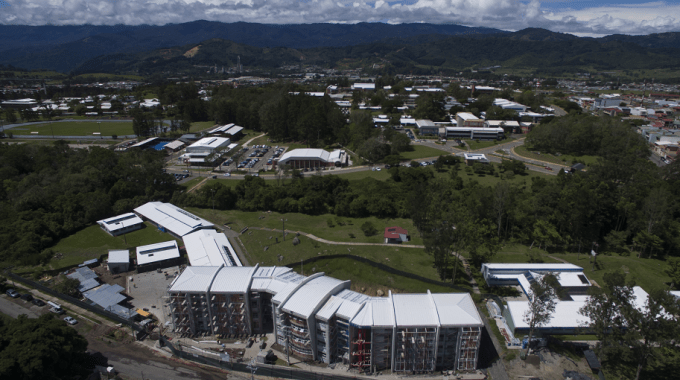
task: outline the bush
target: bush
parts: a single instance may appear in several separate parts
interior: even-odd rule
[[[354,234],[353,233],[349,233],[349,237],[353,239],[356,238]]]
[[[504,360],[508,362],[514,360],[517,356],[516,352],[514,351],[509,351],[507,355],[505,355]]]
[[[368,221],[361,225],[361,230],[364,232],[365,236],[372,236],[376,234],[377,234],[377,230],[373,224]]]
[[[335,226],[333,222],[332,218],[328,218],[330,219],[327,219],[327,223],[328,227],[333,228]]]

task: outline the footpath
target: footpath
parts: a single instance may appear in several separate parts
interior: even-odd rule
[[[403,248],[425,248],[424,245],[391,244],[383,243],[375,243],[353,242],[345,242],[331,241],[321,238],[317,237],[314,235],[300,231],[285,230],[285,234],[299,234],[322,243],[334,245],[366,246],[385,246]],[[276,228],[256,227],[248,227],[248,229],[253,230],[280,232],[282,230]]]

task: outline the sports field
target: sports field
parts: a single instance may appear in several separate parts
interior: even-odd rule
[[[107,122],[103,121],[99,123],[92,121],[68,121],[66,122],[55,122],[51,123],[47,122],[43,123],[16,127],[10,130],[16,135],[20,135],[59,136],[86,136],[99,135],[94,133],[100,132],[102,136],[110,136],[114,135],[121,136],[134,134],[132,127],[132,122],[125,121],[121,122]]]

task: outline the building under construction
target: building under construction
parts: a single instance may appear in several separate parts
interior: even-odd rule
[[[385,370],[402,373],[428,373],[437,370],[453,370],[466,371],[476,369],[481,335],[482,321],[471,297],[468,293],[422,294],[390,294],[386,297],[371,297],[350,290],[350,282],[337,280],[319,273],[309,276],[302,276],[285,267],[222,267],[188,267],[172,284],[169,290],[169,306],[175,332],[187,335],[217,335],[275,333],[277,343],[288,349],[290,354],[305,360],[314,360],[326,363],[343,362],[363,372],[373,372]]]

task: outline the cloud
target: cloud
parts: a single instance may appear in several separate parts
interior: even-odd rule
[[[45,25],[88,24],[105,25],[125,24],[132,25],[146,24],[159,25],[200,20],[231,22],[242,21],[258,23],[285,24],[333,22],[338,23],[375,22],[404,23],[422,22],[438,24],[442,23],[489,27],[507,30],[517,30],[529,27],[540,27],[555,31],[586,35],[603,35],[616,33],[643,34],[680,30],[680,5],[663,2],[602,6],[579,9],[560,8],[552,10],[538,1],[502,0],[406,0],[398,2],[383,0],[366,1],[362,0],[3,0],[8,6],[0,8],[0,24]]]

